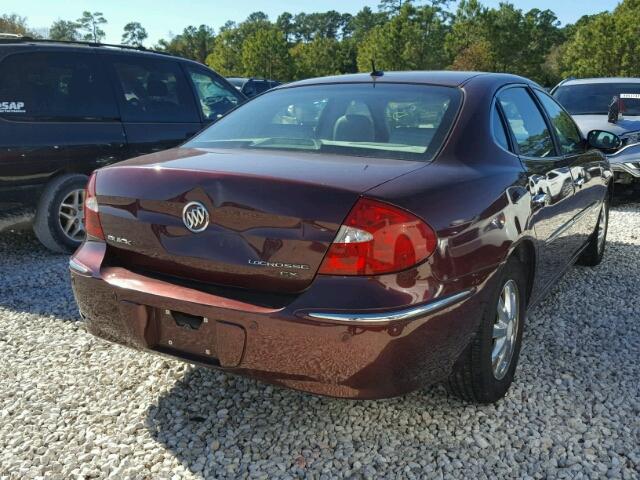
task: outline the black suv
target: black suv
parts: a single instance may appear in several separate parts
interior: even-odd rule
[[[247,98],[225,79],[199,63],[165,54],[120,46],[43,41],[24,38],[0,39],[0,219],[5,225],[12,219],[35,213],[34,231],[44,245],[54,251],[69,252],[79,245],[84,236],[83,217],[83,191],[89,173],[94,169],[138,155],[162,150],[178,145]]]

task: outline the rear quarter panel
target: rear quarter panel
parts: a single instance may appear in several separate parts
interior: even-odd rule
[[[527,188],[527,178],[519,158],[496,144],[490,126],[490,111],[494,94],[502,84],[493,85],[491,77],[477,77],[464,86],[465,100],[454,128],[437,159],[416,172],[396,179],[369,191],[367,195],[385,200],[414,212],[427,222],[438,233],[438,247],[431,261],[434,275],[444,282],[459,282],[466,276],[484,276],[492,274],[497,268],[521,242],[531,242],[532,247],[537,248],[534,231],[530,225],[531,209],[531,196]]]

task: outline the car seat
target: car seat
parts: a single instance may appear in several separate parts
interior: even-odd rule
[[[337,119],[334,126],[333,135],[333,139],[339,141],[366,142],[373,142],[375,138],[375,132],[373,122],[368,116],[356,114],[347,114]]]

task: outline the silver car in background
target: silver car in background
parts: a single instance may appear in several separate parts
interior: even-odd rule
[[[552,90],[552,94],[572,116],[585,137],[592,130],[606,130],[619,136],[622,142],[619,148],[612,150],[608,157],[618,185],[632,188],[640,193],[640,78],[624,78],[603,78],[569,79],[562,82]]]

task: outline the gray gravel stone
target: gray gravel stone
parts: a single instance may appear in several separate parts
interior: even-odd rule
[[[106,343],[87,334],[78,316],[70,291],[66,257],[45,252],[29,232],[4,231],[0,239],[0,478],[249,478],[478,478],[609,478],[640,479],[640,248],[640,204],[619,205],[612,211],[606,259],[597,269],[574,267],[544,302],[529,314],[517,380],[505,400],[493,406],[471,406],[447,395],[440,386],[392,400],[359,402],[322,398],[278,388]]]

